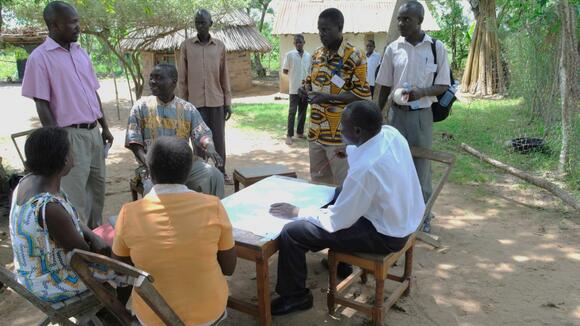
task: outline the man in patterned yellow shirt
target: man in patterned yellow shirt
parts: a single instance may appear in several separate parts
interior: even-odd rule
[[[306,96],[311,104],[310,127],[308,135],[309,144],[310,170],[312,181],[341,185],[347,174],[348,166],[345,156],[345,146],[341,137],[341,114],[348,103],[363,99],[371,99],[370,89],[366,79],[367,67],[364,53],[347,42],[343,40],[342,31],[344,23],[344,17],[338,9],[330,8],[323,11],[318,17],[318,28],[321,42],[324,46],[314,51],[310,74],[305,80],[300,92],[302,96]]]

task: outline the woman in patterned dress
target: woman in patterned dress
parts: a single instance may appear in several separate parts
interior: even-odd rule
[[[13,194],[10,215],[10,231],[14,256],[15,271],[19,282],[41,299],[50,302],[56,302],[66,300],[84,292],[87,288],[67,263],[66,254],[74,249],[86,250],[110,256],[110,247],[87,227],[80,222],[77,212],[60,189],[61,178],[69,173],[74,164],[66,129],[55,127],[45,127],[36,130],[29,136],[25,144],[26,168],[30,173],[22,179]]]

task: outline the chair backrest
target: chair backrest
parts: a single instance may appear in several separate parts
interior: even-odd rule
[[[59,325],[70,326],[76,325],[68,319],[67,316],[52,307],[50,303],[42,300],[29,291],[22,285],[18,282],[15,275],[11,271],[7,269],[3,266],[0,266],[0,282],[4,284],[23,297],[32,304],[48,316],[51,321],[59,323]]]
[[[422,226],[424,221],[430,213],[433,206],[443,187],[447,181],[450,173],[455,162],[455,157],[453,154],[416,147],[411,147],[411,151],[413,158],[426,159],[437,162],[442,163],[445,167],[442,175],[437,183],[434,188],[431,196],[426,205],[425,209],[424,214],[420,223],[417,230],[419,230]]]
[[[152,276],[146,272],[129,265],[105,256],[82,250],[74,249],[72,253],[70,265],[72,269],[76,272],[85,284],[94,294],[119,320],[124,325],[131,325],[133,319],[126,310],[123,304],[105,288],[106,287],[94,278],[89,268],[89,264],[98,264],[106,267],[122,276],[127,276],[133,279],[133,288],[145,302],[158,316],[167,326],[183,326],[184,324],[178,316],[154,287],[153,284],[154,280]]]
[[[16,139],[22,137],[27,136],[32,133],[35,129],[31,129],[29,130],[12,134],[11,135],[12,142],[13,142],[19,156],[21,160],[24,167],[25,167],[25,160],[24,156],[21,151],[17,141]]]

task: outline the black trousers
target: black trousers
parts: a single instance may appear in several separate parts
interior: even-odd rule
[[[298,113],[297,134],[304,134],[304,129],[306,117],[307,107],[308,105],[306,97],[302,97],[297,94],[290,94],[289,109],[287,128],[287,136],[292,137],[294,136],[294,132],[295,118],[297,111]]]
[[[223,173],[225,173],[226,158],[225,135],[225,115],[223,107],[202,107],[197,109],[205,122],[212,132],[214,145],[216,150],[223,160],[224,164],[218,169]],[[201,154],[197,152],[198,156],[204,157],[204,155],[198,155]]]
[[[371,96],[374,100],[374,94],[375,86],[368,86],[370,87]]]
[[[276,291],[280,296],[289,296],[305,294],[307,292],[306,285],[307,274],[306,251],[318,251],[328,248],[341,251],[352,252],[360,252],[380,254],[386,254],[401,250],[409,237],[401,238],[389,237],[377,232],[371,222],[362,216],[352,227],[332,233],[328,232],[307,221],[302,220],[289,223],[283,229],[278,239],[279,243],[278,272]]]

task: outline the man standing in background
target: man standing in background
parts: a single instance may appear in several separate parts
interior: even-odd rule
[[[195,26],[198,34],[193,38],[185,40],[181,45],[180,58],[178,66],[179,89],[178,96],[193,104],[198,110],[207,126],[211,129],[216,150],[223,159],[223,166],[217,168],[224,174],[224,182],[230,185],[234,183],[225,171],[226,158],[225,139],[225,122],[231,117],[231,95],[226,56],[226,49],[224,43],[210,36],[209,30],[213,23],[210,13],[206,9],[201,9],[195,15]],[[195,153],[203,157],[204,153],[197,148]]]
[[[375,51],[375,44],[374,40],[368,40],[366,45],[367,67],[367,80],[369,84],[372,98],[373,97],[374,99],[375,79],[381,62],[381,58],[380,54]]]
[[[75,8],[66,2],[55,1],[48,4],[43,11],[43,16],[50,34],[43,43],[33,51],[27,61],[22,87],[22,95],[35,101],[37,112],[42,126],[55,126],[64,127],[67,131],[72,150],[74,166],[67,176],[62,178],[61,187],[79,214],[82,221],[90,228],[97,228],[102,222],[102,216],[105,194],[105,156],[104,147],[112,144],[113,138],[108,126],[97,91],[100,86],[89,56],[77,42],[80,32],[79,17]],[[97,127],[97,120],[103,129],[101,133]]]
[[[298,138],[304,138],[304,128],[308,103],[307,102],[307,97],[298,95],[298,90],[301,86],[303,81],[309,73],[311,65],[311,56],[308,52],[304,51],[305,40],[303,34],[298,34],[294,36],[295,50],[289,51],[286,56],[283,66],[283,73],[289,77],[289,96],[290,94],[286,144],[292,145],[293,141],[296,112],[298,112],[298,119],[296,131]]]

